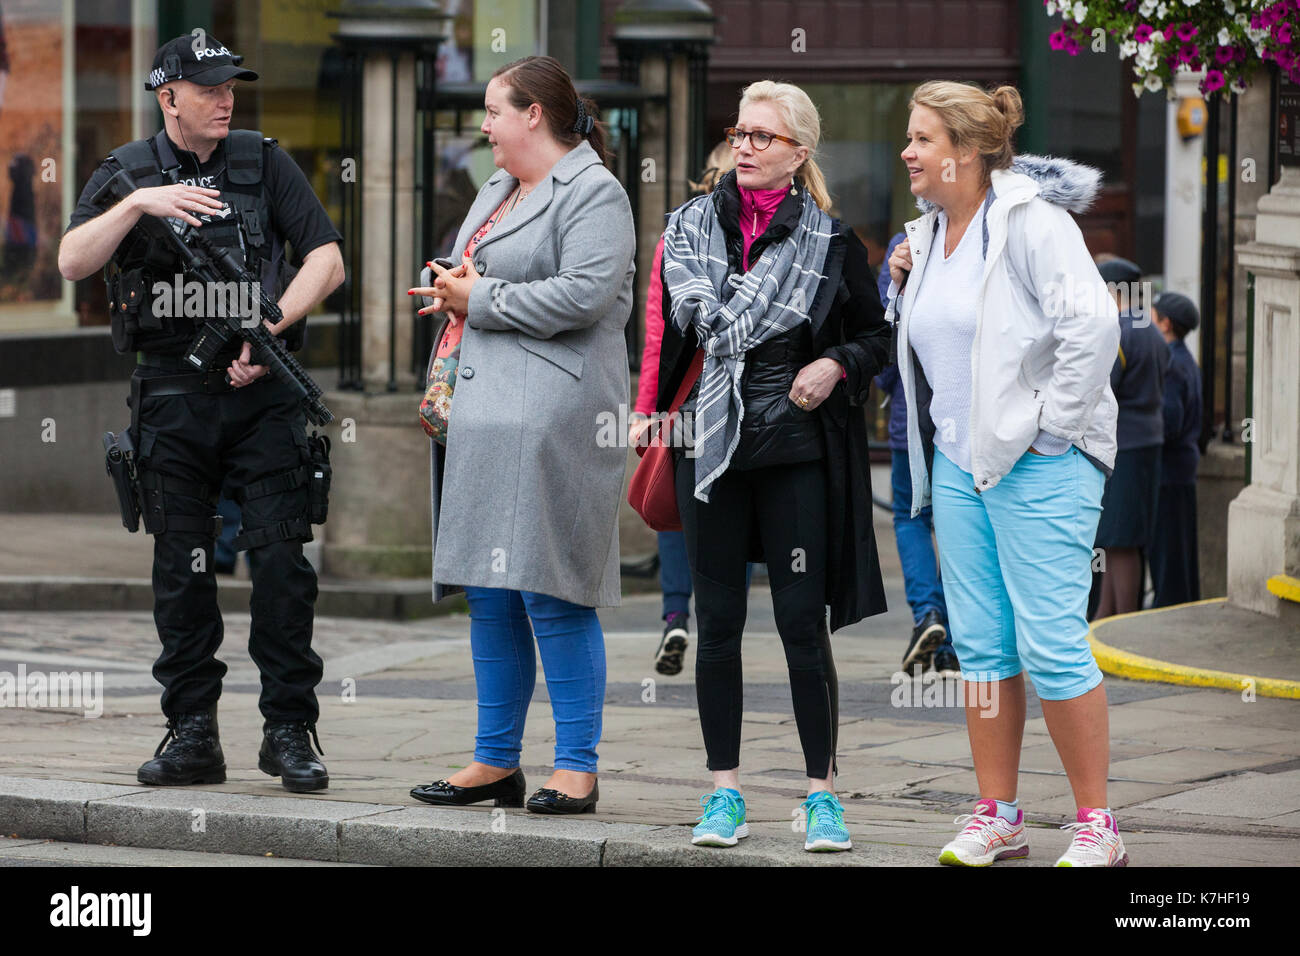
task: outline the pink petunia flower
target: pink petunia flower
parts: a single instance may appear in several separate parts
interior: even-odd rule
[[[1211,69],[1207,71],[1206,76],[1201,85],[1201,89],[1203,93],[1212,93],[1222,88],[1225,82],[1224,74],[1218,70]]]
[[[1140,44],[1148,42],[1152,33],[1154,32],[1154,28],[1147,24],[1140,24],[1134,32],[1133,39]]]
[[[1052,50],[1057,51],[1065,49],[1066,43],[1066,36],[1063,29],[1058,29],[1049,36],[1049,45]]]
[[[1185,22],[1180,24],[1175,28],[1175,32],[1179,40],[1185,43],[1195,38],[1198,32],[1198,28],[1193,24],[1189,22]]]

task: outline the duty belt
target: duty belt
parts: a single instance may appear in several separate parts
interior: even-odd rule
[[[156,353],[138,352],[138,365],[176,371],[183,374],[134,379],[138,384],[137,389],[142,397],[187,394],[199,392],[211,394],[231,391],[234,387],[227,381],[225,368],[200,371],[195,371],[194,366],[177,356],[162,355]]]

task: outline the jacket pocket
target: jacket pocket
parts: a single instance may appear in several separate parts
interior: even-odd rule
[[[521,334],[518,339],[520,346],[526,350],[545,359],[568,373],[577,379],[581,378],[584,361],[583,353],[553,339],[538,339]]]

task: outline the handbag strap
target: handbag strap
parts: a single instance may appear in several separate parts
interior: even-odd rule
[[[701,374],[704,355],[703,349],[697,349],[688,368],[685,376],[677,391],[669,410],[670,415],[676,413],[684,401],[687,395]]]

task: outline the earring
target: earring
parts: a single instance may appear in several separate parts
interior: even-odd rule
[[[793,177],[792,178],[790,188],[790,195],[797,195],[797,189]]]

